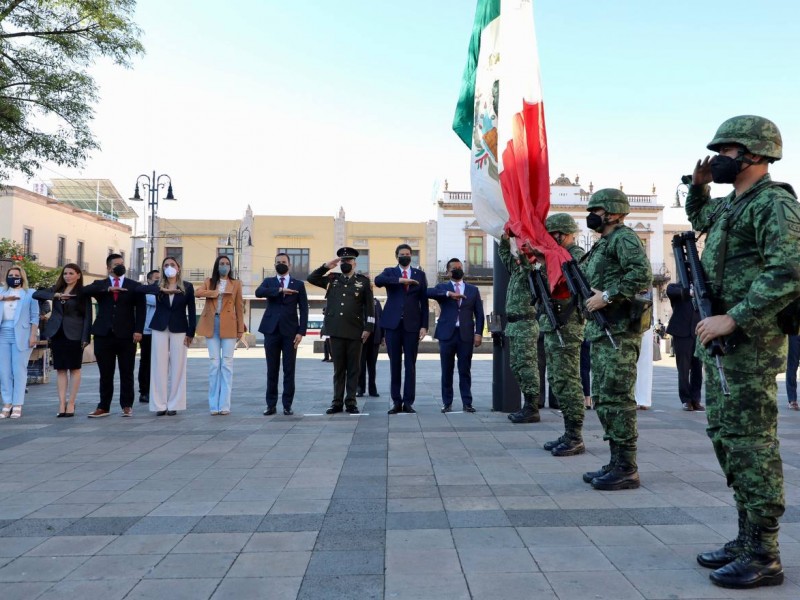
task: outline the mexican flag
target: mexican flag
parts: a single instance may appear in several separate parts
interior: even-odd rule
[[[558,245],[543,227],[550,207],[550,183],[544,111],[532,0],[478,0],[466,67],[452,128],[471,150],[471,177],[473,210],[482,229],[498,239],[507,225],[516,233],[519,245],[526,241],[544,250],[549,274],[552,288],[561,278],[561,263],[570,259],[569,253]]]

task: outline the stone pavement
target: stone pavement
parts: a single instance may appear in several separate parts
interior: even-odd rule
[[[581,473],[606,463],[607,451],[595,413],[587,413],[587,455],[557,459],[542,450],[540,444],[560,433],[561,417],[547,408],[541,424],[516,426],[490,411],[491,361],[476,360],[473,367],[477,414],[439,414],[438,357],[419,357],[417,415],[388,416],[388,362],[379,361],[380,398],[361,402],[362,416],[320,415],[329,402],[332,365],[320,362],[305,343],[299,360],[295,417],[262,417],[265,370],[262,348],[236,351],[233,412],[229,417],[210,417],[205,402],[207,362],[202,351],[190,351],[189,410],[177,416],[156,418],[137,404],[134,419],[119,418],[85,419],[96,403],[97,369],[87,364],[76,419],[56,419],[55,383],[31,387],[21,421],[0,421],[0,599],[16,599],[285,599],[532,599],[800,598],[800,518],[798,484],[800,415],[787,411],[782,390],[780,427],[789,507],[783,522],[780,546],[788,580],[781,587],[741,593],[714,587],[694,560],[695,552],[717,546],[734,535],[736,514],[704,430],[704,414],[680,412],[673,364],[656,362],[654,410],[639,412],[641,489],[598,493],[581,481]]]

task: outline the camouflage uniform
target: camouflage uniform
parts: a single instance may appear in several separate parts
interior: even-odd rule
[[[739,510],[739,536],[719,551],[697,555],[701,565],[719,569],[711,575],[712,581],[726,587],[752,587],[783,582],[777,543],[778,521],[785,508],[782,467],[777,430],[777,374],[785,370],[787,339],[775,315],[800,295],[800,210],[790,185],[773,183],[767,173],[742,194],[711,199],[708,185],[690,185],[685,207],[693,229],[708,232],[701,260],[714,301],[714,313],[730,315],[738,326],[729,339],[734,348],[721,359],[731,395],[723,395],[714,359],[699,342],[695,353],[706,365],[707,432]],[[708,148],[716,152],[724,145],[740,144],[752,154],[775,160],[781,159],[781,140],[776,125],[758,116],[735,117],[723,123]]]
[[[510,275],[506,298],[506,313],[508,321],[505,332],[510,344],[510,367],[525,397],[525,410],[536,417],[531,420],[539,421],[538,400],[539,387],[538,362],[536,344],[539,332],[535,309],[531,304],[531,295],[528,276],[531,266],[523,255],[519,265],[511,252],[509,239],[501,238],[499,246],[499,254],[502,262],[508,270]]]
[[[556,440],[545,443],[544,450],[550,450],[556,456],[566,456],[584,452],[582,433],[585,407],[580,372],[580,353],[584,335],[584,320],[582,312],[571,297],[552,299],[553,308],[557,318],[563,322],[560,332],[564,343],[562,347],[558,336],[545,313],[539,316],[539,326],[544,335],[548,382],[558,401],[564,420],[565,434]],[[578,230],[577,225],[570,215],[563,213],[557,213],[549,216],[545,224],[549,233],[575,234]],[[580,261],[585,253],[581,247],[574,243],[566,248],[573,260]],[[554,296],[562,296],[555,291]]]
[[[637,364],[641,343],[641,332],[632,332],[630,319],[631,301],[636,294],[652,285],[651,267],[641,241],[633,230],[619,223],[614,229],[600,238],[584,258],[581,267],[592,288],[606,292],[611,303],[605,308],[618,349],[614,349],[604,330],[591,319],[586,323],[585,338],[591,342],[592,394],[598,417],[605,431],[604,439],[610,442],[611,463],[599,471],[585,474],[584,479],[599,489],[620,489],[624,487],[638,487],[638,473],[636,460],[637,438],[637,407],[634,394]],[[602,208],[609,214],[628,214],[630,209],[626,196],[620,190],[606,189],[594,193],[586,209]],[[618,478],[626,473],[630,485],[606,485],[612,477]],[[606,481],[598,483],[605,476]]]

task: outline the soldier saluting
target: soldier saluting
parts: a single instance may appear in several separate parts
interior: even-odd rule
[[[338,413],[344,410],[352,414],[359,414],[356,397],[362,346],[374,328],[374,304],[369,277],[355,273],[355,265],[359,252],[351,247],[342,247],[337,252],[337,257],[318,268],[308,275],[307,282],[326,289],[327,306],[325,311],[324,328],[331,341],[331,354],[334,367],[333,381],[334,385],[333,402],[325,413],[330,414]],[[339,264],[341,273],[329,272]]]

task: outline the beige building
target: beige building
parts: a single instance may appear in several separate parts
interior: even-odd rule
[[[0,237],[8,238],[23,245],[25,254],[37,257],[39,263],[48,268],[60,267],[70,262],[78,264],[89,278],[107,276],[105,261],[109,253],[115,252],[127,257],[130,251],[132,230],[129,226],[109,218],[101,213],[92,213],[52,197],[13,186],[0,187],[0,207],[3,217],[0,221]]]

